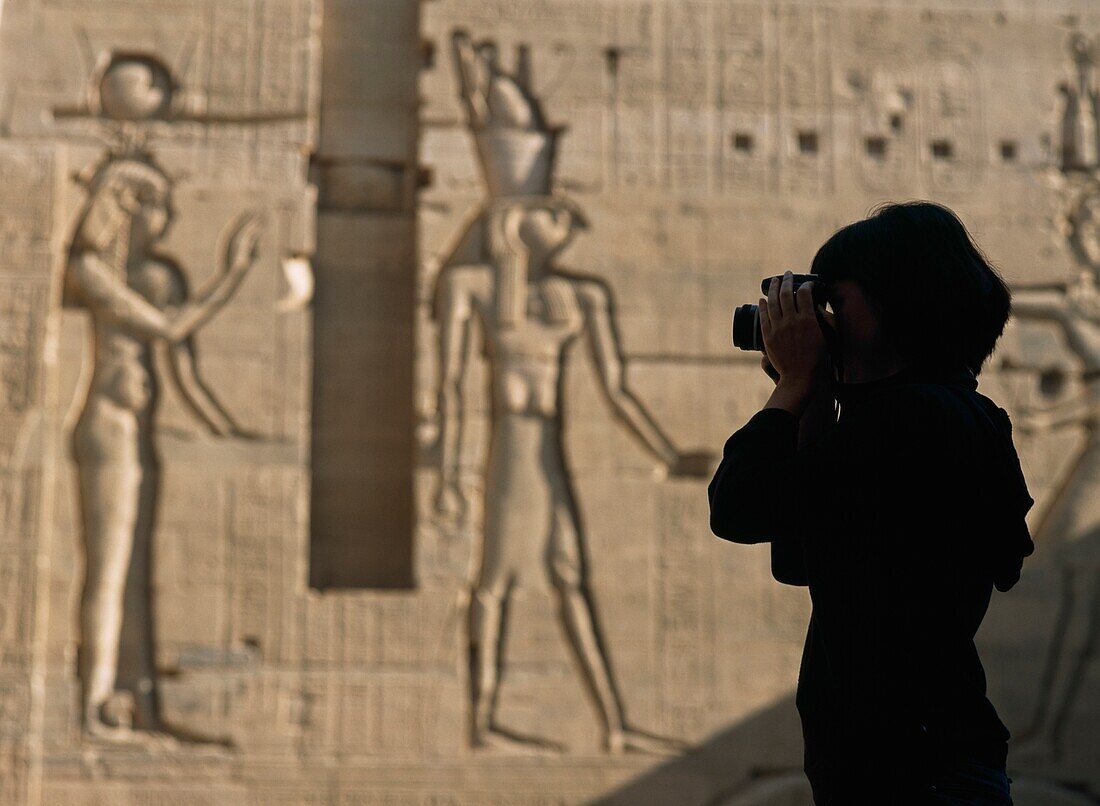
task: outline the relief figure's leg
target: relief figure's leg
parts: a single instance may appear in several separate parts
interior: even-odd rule
[[[549,751],[560,752],[565,748],[539,737],[523,735],[501,727],[496,721],[495,714],[502,673],[506,609],[512,585],[512,574],[499,567],[482,576],[471,603],[471,633],[474,655],[471,665],[474,710],[473,743],[475,747],[525,754]]]
[[[1100,626],[1100,569],[1089,566],[1080,569],[1068,568],[1064,573],[1064,595],[1055,638],[1048,663],[1032,736],[1018,751],[1021,756],[1049,759],[1058,757],[1060,733],[1073,702],[1088,661],[1094,654],[1097,630]]]
[[[83,692],[83,713],[86,730],[93,733],[110,734],[113,728],[124,728],[128,726],[105,724],[103,710],[114,693],[118,667],[118,655],[123,616],[124,592],[134,539],[141,471],[135,462],[78,464],[86,564],[80,611],[81,632],[80,673]]]
[[[180,741],[190,744],[206,744],[230,747],[234,744],[228,736],[209,733],[165,720],[161,714],[155,663],[155,605],[152,586],[154,537],[158,499],[160,471],[156,458],[151,452],[144,452],[141,463],[143,471],[138,494],[138,508],[124,598],[124,610],[118,668],[118,688],[132,694],[134,709],[134,727],[142,732],[135,737],[145,742],[153,741],[163,748],[175,748]]]
[[[499,683],[500,655],[503,638],[503,613],[507,591],[507,584],[505,579],[491,579],[482,581],[474,591],[471,603],[470,625],[473,653],[472,673],[474,713],[474,739],[477,744],[491,728]]]
[[[682,743],[630,727],[626,721],[621,699],[616,687],[587,587],[579,519],[573,497],[563,474],[557,504],[554,511],[554,530],[548,557],[550,573],[560,598],[566,628],[575,652],[582,666],[604,722],[607,750],[614,755],[628,751],[666,755],[682,752],[687,747]]]
[[[624,729],[622,709],[598,632],[593,610],[585,587],[583,564],[577,520],[570,500],[563,500],[555,510],[554,531],[549,549],[548,564],[552,581],[560,599],[566,629],[576,655],[582,666],[593,696],[599,708],[610,747],[618,742]]]
[[[480,577],[471,602],[471,636],[475,654],[471,671],[474,688],[474,746],[516,753],[560,751],[561,747],[540,737],[525,735],[502,727],[496,717],[498,694],[504,673],[508,606],[514,590],[524,584],[531,571],[538,575],[551,520],[551,497],[539,459],[545,425],[530,418],[504,417],[496,426],[486,480],[485,528]]]
[[[1043,762],[1052,760],[1058,753],[1058,738],[1062,722],[1074,696],[1086,658],[1091,654],[1098,620],[1097,566],[1095,560],[1086,559],[1082,565],[1069,555],[1056,560],[1061,567],[1061,594],[1055,627],[1040,684],[1040,692],[1027,738],[1011,750],[1016,759]],[[1094,435],[1088,439],[1051,496],[1034,529],[1034,540],[1041,555],[1075,554],[1100,540],[1096,525],[1100,520],[1100,499],[1096,492],[1100,483],[1100,447]]]
[[[155,650],[151,576],[152,572],[152,553],[159,472],[154,459],[150,456],[143,464],[142,482],[139,490],[137,519],[134,530],[134,541],[125,589],[122,634],[119,656],[119,686],[132,692],[135,706],[135,727],[145,731],[160,731],[161,727],[157,699],[154,658]]]
[[[484,745],[491,730],[500,677],[504,610],[512,579],[512,570],[506,543],[506,503],[500,500],[499,485],[491,473],[497,466],[491,464],[487,488],[486,508],[480,572],[470,605],[471,673],[473,708],[473,739],[475,746]]]

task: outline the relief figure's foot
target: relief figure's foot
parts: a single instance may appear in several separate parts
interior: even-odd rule
[[[230,736],[211,733],[181,725],[174,722],[158,718],[158,735],[166,736],[179,745],[186,745],[196,747],[200,746],[215,749],[231,750],[236,746]]]
[[[113,724],[105,720],[97,713],[89,713],[85,715],[83,728],[85,735],[90,741],[115,745],[139,746],[147,750],[171,752],[179,748],[179,742],[167,733],[157,731],[137,730],[128,725]]]
[[[540,737],[522,735],[514,731],[493,726],[479,731],[474,736],[473,745],[476,750],[485,750],[517,755],[561,754],[567,749],[562,745]]]
[[[612,755],[621,755],[627,752],[634,752],[654,755],[671,756],[681,755],[690,748],[687,743],[634,729],[624,728],[619,730],[613,730],[608,735],[606,743],[608,753]]]
[[[134,700],[128,692],[112,692],[109,696],[89,702],[85,707],[83,717],[83,730],[88,738],[98,741],[116,744],[127,744],[136,742],[133,726],[134,716]]]
[[[84,720],[83,729],[85,735],[89,740],[114,744],[133,744],[138,742],[136,732],[129,726],[112,725],[93,715],[86,715]]]
[[[133,745],[160,752],[174,752],[184,745],[230,748],[232,744],[228,738],[209,735],[167,722],[160,718],[150,700],[141,696],[136,701],[131,692],[118,690],[105,700],[97,704],[90,704],[85,710],[83,728],[86,736],[94,741],[120,745]]]

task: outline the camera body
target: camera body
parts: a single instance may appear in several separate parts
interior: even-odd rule
[[[765,348],[759,320],[759,307],[755,304],[746,304],[737,307],[734,312],[732,326],[732,338],[734,346],[743,351],[753,351],[764,352]],[[816,274],[793,274],[793,289],[796,293],[800,286],[808,282],[812,282],[814,306],[824,304],[826,300],[825,286]],[[761,283],[761,292],[767,297],[770,283],[773,279],[781,281],[784,277],[780,276],[765,278]]]

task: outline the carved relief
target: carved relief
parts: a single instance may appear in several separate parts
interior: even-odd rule
[[[1100,158],[1100,128],[1097,123],[1100,110],[1100,96],[1095,83],[1095,65],[1100,54],[1100,44],[1091,42],[1083,34],[1076,34],[1071,38],[1070,47],[1075,69],[1074,81],[1060,84],[1058,89],[1062,97],[1062,107],[1060,165],[1062,172],[1083,171],[1092,171],[1096,169]]]
[[[189,411],[215,436],[240,435],[241,431],[203,382],[195,360],[193,335],[230,300],[253,263],[262,219],[248,213],[226,227],[224,258],[211,282],[192,296],[181,268],[157,248],[171,222],[171,181],[147,154],[108,156],[87,178],[88,199],[79,217],[70,248],[65,280],[67,302],[90,311],[93,325],[93,364],[87,395],[73,432],[72,450],[78,473],[86,564],[81,604],[81,676],[84,729],[95,738],[131,739],[131,729],[162,731],[157,705],[150,592],[150,554],[158,490],[159,468],[153,436],[159,387],[164,380],[176,386]]]
[[[508,76],[497,66],[495,46],[486,42],[474,47],[461,31],[452,40],[489,197],[444,256],[436,292],[442,375],[439,395],[441,482],[435,504],[442,521],[455,529],[468,508],[458,477],[458,455],[463,433],[464,403],[460,397],[469,337],[475,320],[481,326],[490,365],[493,406],[489,459],[486,471],[482,562],[471,605],[470,624],[474,648],[473,737],[474,746],[519,751],[564,749],[543,738],[517,735],[498,724],[494,709],[505,661],[501,654],[505,606],[515,588],[548,580],[560,599],[564,625],[600,710],[607,750],[671,751],[678,744],[629,728],[602,646],[587,590],[582,525],[563,454],[561,379],[568,345],[586,337],[607,396],[619,421],[638,438],[664,471],[676,475],[705,474],[710,456],[678,451],[629,389],[615,329],[609,288],[601,281],[566,271],[557,257],[586,224],[580,210],[570,200],[551,195],[553,145],[558,131],[546,125],[536,99],[531,96],[522,57],[517,72]]]
[[[549,179],[560,129],[546,126],[540,103],[531,92],[529,52],[521,48],[517,57],[516,69],[510,74],[500,65],[497,44],[488,40],[474,44],[464,31],[456,31],[452,38],[452,51],[471,130],[475,133],[476,148],[489,194],[493,197],[546,193],[548,188],[541,185]]]
[[[92,365],[85,399],[72,434],[72,452],[77,471],[86,570],[80,602],[82,725],[91,738],[125,742],[158,733],[198,739],[164,724],[158,706],[150,577],[160,471],[154,436],[160,385],[174,385],[188,412],[216,437],[244,435],[202,379],[195,356],[194,335],[230,301],[254,263],[263,218],[246,212],[224,228],[220,249],[220,264],[206,285],[192,292],[183,270],[160,246],[173,220],[173,181],[140,144],[146,133],[137,125],[113,130],[117,145],[77,178],[88,191],[70,242],[64,282],[65,303],[89,311],[92,324]],[[90,111],[114,123],[132,123],[160,117],[170,107],[173,82],[165,69],[152,58],[125,56],[111,59],[96,80]]]
[[[304,110],[284,109],[257,109],[244,112],[209,112],[202,98],[188,94],[175,77],[185,70],[192,54],[190,48],[183,47],[175,60],[176,64],[169,64],[159,54],[141,51],[120,51],[104,50],[88,55],[91,71],[85,84],[84,97],[79,104],[56,107],[53,116],[58,120],[73,119],[89,121],[96,127],[108,126],[129,128],[138,123],[165,122],[191,122],[210,123],[299,121],[307,118]]]
[[[873,67],[865,71],[853,70],[848,76],[848,87],[859,100],[855,135],[852,139],[853,163],[857,177],[868,190],[884,192],[912,183],[917,162],[917,126],[913,71],[891,64]]]
[[[1067,101],[1062,118],[1060,171],[1068,200],[1065,231],[1076,263],[1076,278],[1062,285],[1016,288],[1013,294],[1013,314],[1024,320],[1051,323],[1061,331],[1067,347],[1079,363],[1080,395],[1046,408],[1022,411],[1017,426],[1020,431],[1048,433],[1068,428],[1082,429],[1084,438],[1059,486],[1049,498],[1037,524],[1036,538],[1061,569],[1064,588],[1059,619],[1028,742],[1017,750],[1018,757],[1050,760],[1059,756],[1062,727],[1075,699],[1085,666],[1091,658],[1100,621],[1100,438],[1100,168],[1096,146],[1098,115],[1094,85],[1094,48],[1079,34],[1070,43],[1076,74],[1074,84],[1059,87]]]
[[[920,97],[922,133],[929,139],[922,147],[924,174],[931,188],[938,192],[972,188],[977,184],[984,169],[981,144],[985,138],[982,122],[979,81],[973,65],[967,59],[946,59],[934,65],[922,75]]]

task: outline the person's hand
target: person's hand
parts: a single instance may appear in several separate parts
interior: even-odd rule
[[[828,356],[824,335],[818,320],[819,315],[829,318],[824,311],[815,310],[812,283],[804,283],[795,294],[793,287],[793,272],[786,271],[780,283],[773,279],[770,284],[767,299],[761,298],[759,305],[760,326],[765,346],[765,359],[779,376],[777,383],[808,391],[827,378]]]
[[[778,384],[780,378],[779,374],[775,369],[767,355],[765,354],[761,359],[761,367],[767,376],[772,379],[775,384]]]

